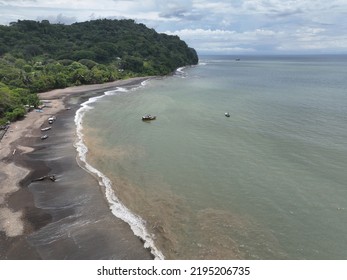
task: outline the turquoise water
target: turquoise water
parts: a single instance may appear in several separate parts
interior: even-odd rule
[[[152,79],[136,89],[119,88],[93,103],[94,109],[87,112],[83,120],[85,140],[89,149],[88,161],[110,179],[116,195],[131,211],[141,217],[153,241],[167,259],[347,259],[347,124],[347,58],[339,56],[281,57],[242,57],[239,62],[232,57],[201,57],[199,66],[180,69],[175,75],[158,79]],[[141,116],[148,113],[157,116],[156,121],[141,122]],[[230,112],[231,118],[224,117],[224,112]]]

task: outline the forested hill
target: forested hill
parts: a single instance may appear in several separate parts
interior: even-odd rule
[[[37,104],[35,93],[51,89],[83,84],[102,83],[135,76],[160,75],[169,74],[177,68],[186,65],[193,65],[198,63],[198,57],[195,50],[189,47],[179,37],[160,34],[142,24],[138,24],[131,20],[108,20],[104,19],[67,25],[59,24],[52,24],[45,20],[40,22],[24,20],[12,23],[8,26],[0,26],[0,121],[16,119],[22,113],[22,104]],[[14,109],[18,109],[15,114]]]

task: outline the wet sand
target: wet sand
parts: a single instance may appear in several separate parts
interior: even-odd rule
[[[143,242],[133,234],[128,224],[116,218],[110,211],[108,203],[98,182],[94,177],[79,166],[76,160],[77,153],[73,144],[76,139],[76,130],[74,122],[74,115],[80,104],[89,97],[99,95],[107,90],[120,86],[130,86],[139,84],[149,78],[136,78],[106,84],[76,87],[52,91],[40,94],[40,100],[47,100],[48,107],[41,112],[31,111],[24,120],[13,123],[0,144],[0,259],[153,259],[151,253],[143,247]],[[52,129],[46,132],[41,132],[40,128],[48,126],[47,120],[50,115],[56,115],[56,120],[52,125]],[[34,181],[36,178],[55,174],[56,182],[48,178],[41,181]],[[48,134],[48,138],[44,140],[39,139],[42,134]]]

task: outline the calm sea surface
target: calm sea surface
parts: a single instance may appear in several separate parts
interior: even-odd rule
[[[174,76],[150,80],[138,88],[117,88],[101,98],[89,100],[82,123],[85,144],[88,148],[87,161],[100,172],[106,186],[106,194],[114,214],[129,220],[136,234],[140,235],[168,259],[347,259],[347,56],[243,57],[237,62],[233,56],[201,57],[199,66],[179,69]],[[144,114],[157,115],[157,120],[147,123],[140,120]],[[230,119],[224,116],[225,111],[230,113]],[[114,205],[120,199],[122,207]]]

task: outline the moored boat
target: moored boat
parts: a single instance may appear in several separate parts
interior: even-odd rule
[[[147,114],[149,115],[144,115],[142,118],[143,121],[148,121],[157,119],[156,118],[156,116],[154,116]]]

